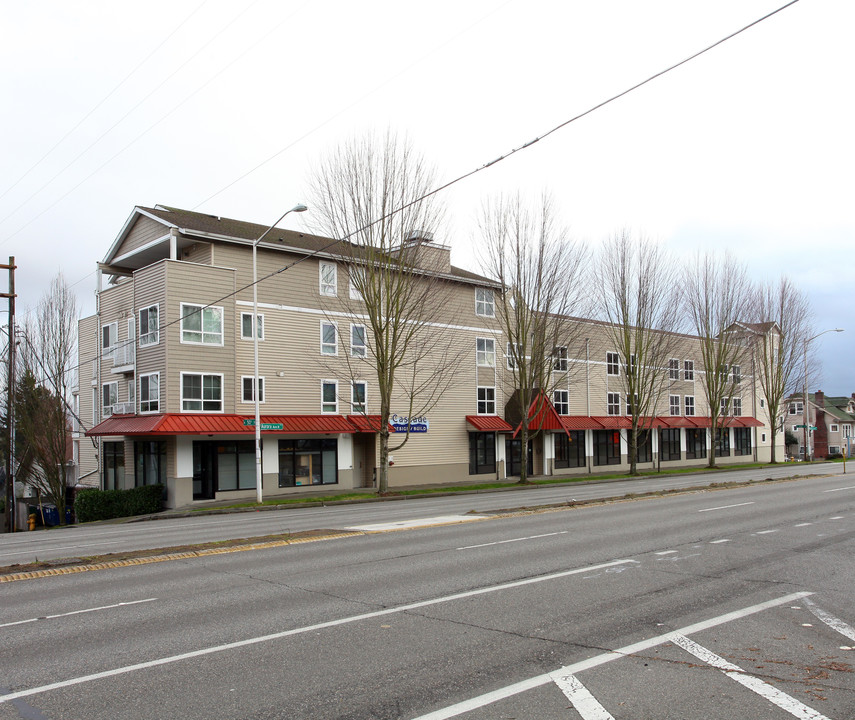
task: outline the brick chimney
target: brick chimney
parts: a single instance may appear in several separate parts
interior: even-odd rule
[[[815,393],[815,403],[817,407],[824,408],[824,392],[818,389]]]

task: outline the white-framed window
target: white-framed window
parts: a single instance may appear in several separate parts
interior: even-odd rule
[[[671,416],[679,416],[681,413],[681,400],[679,395],[669,395],[669,412]]]
[[[553,391],[553,404],[557,413],[560,415],[569,415],[569,391],[557,389]]]
[[[803,402],[799,401],[789,403],[788,413],[791,415],[803,415]]]
[[[252,340],[253,338],[252,332],[253,326],[253,312],[241,312],[241,339],[248,340]],[[264,340],[264,315],[260,313],[257,314],[258,330],[258,340],[260,341]]]
[[[337,355],[337,328],[335,323],[326,321],[322,321],[320,325],[320,346],[321,354],[326,355]]]
[[[626,398],[626,416],[633,416],[633,408],[638,406],[638,394],[634,394],[634,402],[633,400],[633,396],[627,395]]]
[[[338,413],[338,403],[337,380],[323,380],[321,383],[321,412],[325,414],[334,413]]]
[[[321,261],[319,265],[319,291],[322,296],[326,296],[333,297],[337,296],[337,265],[334,263]]]
[[[636,369],[636,354],[631,354],[629,360],[627,371],[629,375],[634,376]]]
[[[132,408],[136,407],[135,403],[136,397],[136,386],[134,380],[129,380],[127,383],[128,401]]]
[[[515,344],[508,342],[506,345],[506,362],[508,371],[516,369],[517,363],[516,359],[520,354],[521,352],[519,344]],[[514,349],[517,353],[515,358]]]
[[[734,384],[740,384],[742,379],[741,374],[741,367],[738,365],[733,365],[731,369],[732,371],[732,378]]]
[[[351,357],[365,358],[367,354],[366,335],[366,329],[364,325],[358,324],[351,324],[350,328],[351,332]]]
[[[159,305],[155,304],[139,310],[139,337],[138,341],[140,347],[155,345],[159,343]]]
[[[792,432],[796,433],[797,432],[799,428],[795,425],[792,425]]]
[[[159,412],[159,372],[155,372],[147,374],[140,375],[139,381],[140,387],[140,413]]]
[[[102,386],[102,418],[106,418],[112,415],[114,407],[118,402],[118,384],[117,380],[112,382],[104,383]]]
[[[98,420],[99,392],[98,388],[93,386],[92,391],[92,425],[97,424]]]
[[[365,381],[353,381],[351,384],[351,412],[364,414],[367,410],[366,399],[366,392],[367,386]]]
[[[607,368],[607,374],[615,376],[619,375],[619,354],[616,352],[607,352],[606,362]]]
[[[621,403],[620,398],[620,394],[615,392],[609,392],[607,395],[607,415],[619,415]]]
[[[830,427],[830,432],[834,432],[835,433],[839,431],[839,425],[835,424],[831,424]]]
[[[495,367],[495,341],[491,338],[476,338],[476,362],[477,366],[486,367]]]
[[[727,382],[728,377],[729,373],[729,364],[722,364],[719,368],[719,372],[720,378],[722,382]]]
[[[181,343],[223,345],[223,308],[212,306],[207,307],[203,305],[180,303],[181,319]]]
[[[191,412],[223,412],[223,374],[212,374],[181,372],[181,405],[182,411]]]
[[[765,433],[761,433],[761,442],[765,443],[766,442],[767,434],[764,432]]]
[[[669,380],[679,380],[680,376],[680,363],[679,359],[671,358],[669,361]]]
[[[553,348],[553,370],[559,372],[566,372],[568,368],[567,346],[557,346]]]
[[[842,427],[842,434],[844,438],[847,438],[851,437],[852,433],[852,428],[851,424],[843,424]]]
[[[488,288],[475,288],[475,307],[476,315],[486,317],[495,317],[495,303],[493,290]]]
[[[730,398],[726,397],[720,398],[720,415],[725,416],[729,415],[730,405]]]
[[[694,380],[694,364],[692,360],[684,360],[683,366],[684,380]]]
[[[765,408],[765,400],[764,398],[760,398],[760,409]]]
[[[104,358],[112,357],[112,353],[118,342],[117,322],[112,322],[102,326],[101,330],[102,334],[102,354]]]
[[[254,376],[241,376],[241,402],[246,403],[255,403],[253,392],[254,380]],[[259,404],[263,404],[265,401],[265,380],[264,376],[259,376],[258,380],[259,392]]]
[[[365,268],[361,267],[351,266],[349,269],[349,296],[351,300],[364,301],[364,292],[359,288],[366,289],[367,277]]]
[[[835,455],[840,454],[840,447],[838,446],[829,446],[828,451],[830,455]]]
[[[489,386],[479,386],[477,389],[477,414],[482,415],[494,415],[496,411],[495,402],[495,387]]]
[[[742,402],[740,397],[733,397],[731,400],[731,415],[735,417],[740,417],[742,414]]]
[[[695,415],[695,400],[694,396],[690,395],[686,395],[684,398],[684,412],[685,416],[689,417]]]

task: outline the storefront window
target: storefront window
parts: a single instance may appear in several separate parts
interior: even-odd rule
[[[556,433],[554,436],[555,460],[555,468],[585,467],[585,450],[584,431],[570,431],[569,437],[566,433]]]
[[[496,473],[496,446],[495,433],[491,432],[469,432],[469,475],[493,473]]]
[[[103,489],[107,490],[122,489],[124,484],[124,442],[103,442]]]
[[[706,434],[706,429],[692,429],[686,428],[686,459],[701,459],[707,457]]]
[[[751,454],[751,432],[750,428],[734,428],[734,455],[747,455]]]
[[[136,441],[134,445],[135,465],[135,486],[166,484],[166,441]]]
[[[594,465],[606,465],[619,464],[621,459],[620,452],[620,433],[616,430],[594,430],[593,435]]]
[[[255,447],[254,441],[235,441],[217,443],[217,491],[223,491],[256,488]]]
[[[289,487],[337,483],[337,441],[333,439],[279,439],[279,487]]]
[[[729,428],[717,428],[715,435],[715,457],[730,457],[730,433]]]
[[[661,429],[659,433],[659,452],[661,461],[675,461],[681,459],[680,440],[680,429]]]

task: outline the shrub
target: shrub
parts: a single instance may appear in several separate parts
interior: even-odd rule
[[[825,460],[831,460],[842,459],[843,457],[844,456],[840,453],[831,453],[826,456]]]
[[[107,490],[87,489],[79,491],[75,500],[74,509],[78,522],[85,522],[123,517],[158,512],[161,508],[164,489],[164,485],[158,484],[123,490]]]

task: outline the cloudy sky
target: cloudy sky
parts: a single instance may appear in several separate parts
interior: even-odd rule
[[[5,2],[0,27],[2,172],[0,176],[0,257],[16,256],[19,307],[33,306],[59,270],[74,287],[84,313],[94,311],[94,271],[135,205],[167,204],[266,224],[304,198],[314,161],[338,142],[365,131],[392,129],[407,135],[447,180],[472,171],[784,5],[785,0],[435,0],[429,4],[379,0],[148,0],[144,2]],[[551,192],[573,234],[593,243],[624,226],[660,239],[681,256],[702,249],[732,250],[760,281],[788,274],[810,294],[816,311],[816,332],[837,326],[848,330],[816,340],[825,365],[819,385],[828,395],[854,392],[855,323],[850,319],[855,262],[853,95],[855,4],[850,0],[801,0],[717,48],[446,191],[451,220],[447,239],[456,265],[474,269],[474,219],[483,198],[499,191]],[[293,229],[308,221],[307,212],[285,220]]]

